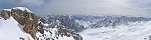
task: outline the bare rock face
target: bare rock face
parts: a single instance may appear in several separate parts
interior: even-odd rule
[[[12,12],[8,11],[3,10],[3,12],[2,10],[0,16],[5,19],[5,20],[10,18],[11,13]]]
[[[20,25],[24,25],[24,26],[23,30],[27,33],[29,33],[35,40],[36,35],[35,37],[37,30],[38,25],[39,27],[38,18],[36,17],[37,16],[32,13],[24,11],[13,9],[11,12],[12,15],[17,22],[18,20],[18,23],[22,24]]]

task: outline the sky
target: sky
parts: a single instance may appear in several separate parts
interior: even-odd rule
[[[0,0],[0,10],[6,9],[7,8],[11,8],[21,6],[26,7],[28,8],[36,14],[39,15],[49,15],[53,14],[62,15],[118,15],[122,16],[120,15],[129,16],[151,16],[151,0]]]

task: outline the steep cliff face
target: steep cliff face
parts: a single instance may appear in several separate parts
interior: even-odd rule
[[[17,19],[15,20],[19,22],[18,23],[22,24],[20,25],[24,25],[24,26],[23,30],[27,33],[29,33],[34,39],[36,34],[37,28],[39,26],[38,19],[35,15],[29,12],[23,11],[16,9],[18,10],[14,9],[11,11],[11,15],[15,18],[13,19]]]
[[[34,14],[28,9],[24,7],[16,7],[16,8],[4,10],[1,11],[0,16],[1,17],[6,20],[10,18],[11,17],[13,17],[19,24],[23,26],[23,30],[27,33],[31,35],[33,39],[38,40],[59,40],[59,39],[63,40],[60,38],[69,37],[69,40],[72,38],[75,40],[82,40],[82,36],[81,36],[78,34],[73,32],[69,29],[65,28],[63,24],[60,22],[56,23],[58,24],[52,27],[54,28],[49,28],[45,27],[48,25],[46,25],[40,21],[36,15]]]

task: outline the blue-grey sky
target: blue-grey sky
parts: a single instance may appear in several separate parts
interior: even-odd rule
[[[28,8],[38,15],[42,15],[55,14],[59,14],[63,15],[61,14],[77,15],[128,15],[132,16],[130,15],[135,16],[151,16],[151,0],[0,0],[0,10],[7,8],[12,8],[16,6],[23,6]]]

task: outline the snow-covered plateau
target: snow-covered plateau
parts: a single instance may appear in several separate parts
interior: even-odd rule
[[[85,30],[83,30],[85,31],[78,33],[82,35],[83,39],[84,40],[151,40],[151,22],[146,22],[141,24],[137,23],[131,23],[131,25],[121,25],[117,26],[114,28],[111,27],[113,26],[108,27],[94,28],[89,28]]]

